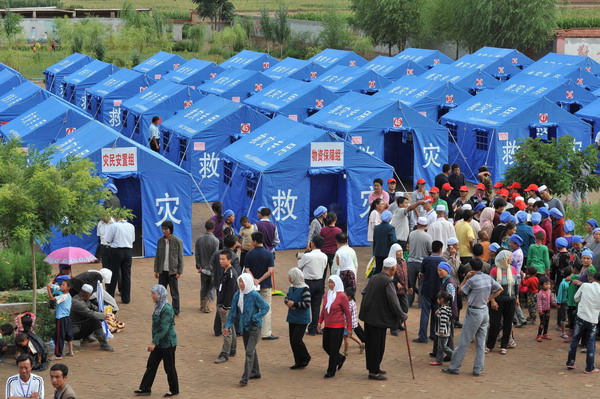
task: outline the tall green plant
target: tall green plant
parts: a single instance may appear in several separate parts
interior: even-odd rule
[[[11,39],[15,38],[23,32],[23,29],[21,25],[21,22],[23,18],[20,14],[13,13],[10,9],[10,2],[7,0],[5,3],[5,7],[6,13],[5,17],[3,21],[3,27],[7,37]]]
[[[323,21],[324,30],[319,35],[319,41],[322,46],[326,48],[344,49],[349,47],[352,41],[352,36],[347,21],[344,16],[332,9],[330,9],[324,14]]]
[[[228,22],[233,20],[234,16],[234,4],[229,0],[191,0],[196,6],[196,11],[200,17],[209,19],[215,31],[219,22]]]
[[[275,13],[274,24],[274,34],[275,40],[279,43],[280,47],[280,58],[283,54],[283,49],[288,43],[291,37],[291,29],[290,24],[288,20],[288,9],[286,4],[282,1],[280,1],[279,6]]]

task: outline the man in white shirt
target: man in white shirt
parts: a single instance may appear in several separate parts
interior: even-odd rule
[[[157,116],[154,116],[150,125],[148,129],[148,144],[151,149],[156,152],[160,152],[160,132],[158,126],[161,122],[161,118]]]
[[[304,254],[300,259],[297,266],[303,273],[311,295],[311,322],[308,326],[308,334],[313,336],[317,334],[317,327],[321,304],[324,293],[324,279],[327,266],[327,256],[321,250],[324,244],[323,236],[315,235],[310,244],[311,251]]]
[[[100,259],[102,263],[102,268],[108,268],[109,262],[110,246],[106,240],[106,236],[111,226],[114,222],[113,218],[109,216],[105,216],[103,219],[98,222],[97,229],[97,235],[100,241],[96,257]]]
[[[433,223],[437,220],[437,216],[436,212],[433,208],[433,199],[431,196],[427,196],[423,199],[424,203],[423,205],[424,211],[424,215],[427,220],[429,225]]]
[[[589,374],[593,374],[600,373],[600,370],[595,367],[594,359],[595,353],[595,346],[600,309],[600,273],[596,273],[591,279],[591,283],[582,283],[575,294],[574,299],[578,303],[577,314],[574,325],[574,331],[569,350],[566,366],[569,369],[574,369],[577,349],[580,338],[584,336],[587,340],[587,346],[586,365],[584,373]]]
[[[356,271],[358,268],[358,263],[357,256],[355,250],[348,245],[348,238],[347,234],[343,233],[337,233],[336,238],[337,250],[335,254],[331,271],[331,274],[334,275],[334,274],[339,275],[340,270],[339,269],[338,259],[337,255],[340,253],[348,253],[353,263]]]
[[[443,245],[442,252],[446,250],[446,243],[448,239],[455,236],[455,232],[453,224],[445,219],[446,212],[446,208],[443,204],[436,205],[436,211],[437,217],[436,221],[432,223],[428,226],[427,233],[431,236],[433,241],[441,241]]]
[[[396,206],[393,212],[391,223],[396,230],[396,235],[398,242],[403,248],[407,248],[408,237],[410,232],[409,221],[409,216],[414,209],[424,204],[424,201],[420,200],[411,205],[407,197],[401,196],[396,198],[395,202]],[[390,205],[390,212],[392,207]]]
[[[6,399],[17,399],[26,398],[43,399],[44,397],[44,383],[42,377],[31,373],[32,367],[32,358],[28,355],[21,355],[16,359],[19,374],[9,377],[6,383]]]
[[[133,225],[125,220],[121,217],[116,217],[116,222],[112,224],[107,234],[106,239],[110,246],[110,256],[109,269],[113,272],[111,283],[106,285],[106,291],[113,297],[115,297],[115,291],[120,279],[120,290],[122,303],[127,304],[130,302],[132,253],[133,243],[135,240],[135,229]]]

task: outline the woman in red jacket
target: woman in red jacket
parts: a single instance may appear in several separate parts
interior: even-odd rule
[[[348,299],[344,292],[344,286],[338,275],[329,276],[328,284],[329,290],[324,297],[323,307],[318,322],[317,329],[320,333],[322,324],[324,321],[323,338],[323,348],[329,356],[329,362],[327,372],[323,378],[330,378],[335,376],[336,371],[341,369],[346,359],[339,351],[344,337],[345,328],[349,338],[352,334],[352,321]]]

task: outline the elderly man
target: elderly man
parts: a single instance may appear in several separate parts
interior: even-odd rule
[[[383,263],[383,270],[370,279],[365,289],[361,306],[359,317],[365,324],[366,348],[366,365],[369,372],[368,378],[374,380],[386,380],[385,371],[380,369],[380,365],[384,355],[387,328],[394,329],[407,318],[400,305],[393,282],[397,262],[396,258],[386,258]]]
[[[6,399],[13,399],[30,398],[39,399],[44,399],[44,383],[42,377],[31,373],[32,367],[32,358],[28,355],[20,355],[16,360],[19,373],[8,378],[6,384]]]
[[[374,274],[381,272],[384,260],[387,256],[392,245],[397,242],[396,231],[393,225],[389,223],[392,218],[392,213],[387,210],[381,213],[381,223],[374,228],[373,237],[373,255],[376,261]]]
[[[67,382],[69,370],[67,366],[63,364],[57,363],[52,366],[50,370],[50,377],[52,386],[55,388],[54,399],[76,399],[76,395],[74,391],[71,387]]]
[[[432,223],[428,226],[427,233],[431,236],[433,241],[439,241],[443,243],[443,247],[442,252],[447,248],[445,244],[449,238],[455,236],[455,232],[453,224],[445,219],[446,209],[443,205],[438,205],[435,210],[436,210],[437,217],[436,221]]]
[[[410,249],[410,253],[408,261],[408,270],[409,286],[413,287],[415,293],[409,294],[408,298],[409,304],[409,308],[413,304],[416,293],[420,293],[417,287],[417,278],[421,270],[421,266],[423,259],[431,254],[432,248],[432,237],[426,232],[428,224],[427,218],[423,217],[419,217],[417,221],[417,228],[410,233],[409,237]]]
[[[88,284],[84,284],[81,288],[80,292],[72,298],[71,312],[70,316],[72,325],[74,339],[86,339],[90,334],[94,334],[99,343],[102,350],[109,351],[114,351],[113,347],[109,345],[101,322],[110,316],[98,311],[98,307],[90,302],[90,298],[93,292],[93,288]]]
[[[559,199],[555,198],[551,195],[549,190],[546,185],[539,186],[539,193],[541,198],[546,204],[548,209],[550,210],[554,208],[558,209],[563,216],[565,213],[564,207],[562,203]]]
[[[117,187],[113,184],[109,182],[106,187],[110,196],[109,198],[105,200],[103,206],[106,208],[119,208],[121,207],[120,200],[117,196],[118,191]]]

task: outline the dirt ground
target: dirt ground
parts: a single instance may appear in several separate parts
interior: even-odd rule
[[[410,343],[416,379],[412,381],[405,336],[393,337],[388,334],[386,351],[382,366],[388,372],[389,380],[382,382],[368,380],[364,357],[352,342],[349,358],[334,379],[323,380],[328,359],[321,347],[321,336],[304,338],[313,360],[307,369],[289,370],[293,362],[285,320],[287,310],[281,297],[273,297],[273,333],[280,336],[280,340],[260,342],[258,346],[262,378],[252,381],[243,389],[237,385],[243,370],[243,345],[240,338],[237,356],[222,364],[213,364],[220,351],[223,338],[214,336],[212,329],[214,314],[199,313],[199,276],[196,272],[193,257],[186,257],[184,274],[180,280],[181,314],[175,321],[178,336],[177,365],[182,399],[205,397],[318,398],[322,397],[373,398],[407,397],[418,398],[456,398],[468,395],[474,398],[489,398],[510,395],[514,397],[559,398],[576,393],[582,397],[596,396],[600,382],[600,375],[583,375],[585,355],[578,353],[577,370],[569,371],[564,368],[568,347],[551,327],[553,340],[540,343],[535,342],[536,327],[531,326],[514,330],[518,347],[510,350],[507,356],[501,356],[497,350],[486,356],[485,374],[478,378],[471,375],[474,348],[469,351],[460,376],[450,376],[440,373],[440,367],[429,366],[431,345]],[[156,281],[153,277],[153,259],[134,259],[133,273],[132,302],[123,306],[117,317],[127,325],[111,342],[117,350],[111,353],[99,351],[97,343],[76,348],[75,357],[62,361],[70,367],[69,381],[81,399],[132,398],[144,372],[148,354],[145,350],[151,339],[151,316],[153,308],[149,290]],[[296,264],[293,251],[279,251],[276,264],[276,284],[278,289],[287,290],[287,271]],[[409,341],[417,336],[419,311],[415,304],[409,313],[408,326]],[[160,369],[153,388],[153,397],[161,397],[168,389],[165,373]],[[208,214],[207,204],[196,204],[194,237],[198,234],[197,228]],[[0,364],[0,382],[18,372],[13,363]],[[369,248],[357,248],[360,266],[365,265],[370,256]],[[51,398],[53,391],[47,370],[40,374],[45,380],[46,398]],[[359,292],[366,283],[363,266],[359,271]],[[74,274],[89,269],[88,265],[77,265]],[[553,312],[551,326],[556,320]]]

